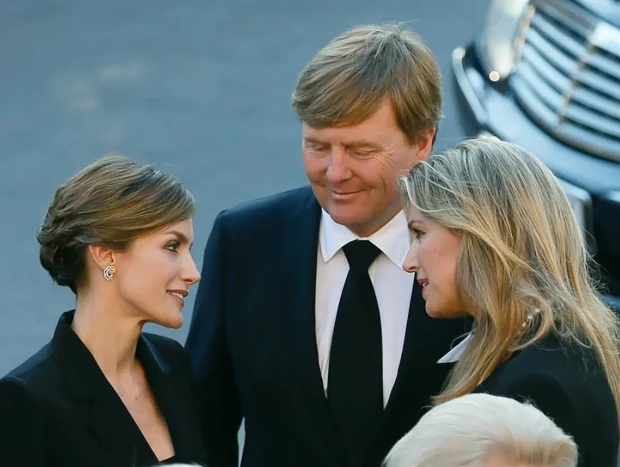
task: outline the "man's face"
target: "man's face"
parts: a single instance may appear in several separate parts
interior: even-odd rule
[[[431,150],[435,129],[429,129],[416,145],[411,145],[404,134],[398,126],[390,100],[386,99],[374,114],[360,124],[319,129],[303,124],[303,163],[313,191],[321,206],[338,223],[344,225],[361,237],[369,236],[388,222],[401,208],[401,197],[398,191],[398,179],[406,174],[415,162],[427,158]]]

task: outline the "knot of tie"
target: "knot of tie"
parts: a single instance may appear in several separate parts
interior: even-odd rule
[[[343,249],[351,270],[367,271],[370,266],[380,253],[380,251],[372,242],[365,240],[355,240],[345,245]]]

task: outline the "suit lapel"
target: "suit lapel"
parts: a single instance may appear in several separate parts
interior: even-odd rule
[[[175,388],[183,387],[183,381],[191,381],[191,374],[176,374],[175,369],[171,368],[155,346],[145,336],[141,336],[137,348],[137,356],[143,366],[148,382],[167,424],[175,451],[175,458],[180,462],[184,459],[197,459],[205,457],[202,453],[195,452],[201,445],[198,427],[192,423],[193,417],[191,409],[188,405],[187,394],[176,392]]]
[[[386,406],[384,421],[388,422],[391,414],[398,406],[401,396],[406,378],[408,372],[427,366],[429,355],[423,353],[417,356],[415,351],[423,345],[421,339],[425,340],[428,337],[426,333],[420,332],[424,323],[423,315],[426,315],[424,301],[421,296],[421,289],[416,281],[414,281],[407,322],[403,347],[396,380]]]
[[[145,447],[141,445],[146,443],[131,416],[118,396],[101,371],[93,356],[70,327],[73,317],[73,311],[62,314],[51,343],[53,355],[59,370],[63,375],[76,401],[77,412],[84,425],[85,430],[103,446],[103,451],[109,453],[121,465],[133,465],[137,459],[139,450]]]
[[[399,439],[392,439],[396,427],[395,422],[403,408],[407,407],[417,412],[420,417],[431,404],[431,397],[439,393],[452,366],[451,364],[437,364],[438,360],[446,353],[456,341],[470,331],[471,321],[463,318],[451,319],[439,319],[430,317],[426,312],[424,299],[422,298],[420,285],[414,280],[404,344],[396,380],[386,407],[380,443],[386,451]],[[413,426],[407,426],[407,431]]]
[[[303,404],[307,404],[313,423],[322,437],[322,441],[318,448],[324,451],[326,446],[331,446],[333,455],[339,459],[341,454],[337,442],[337,436],[325,394],[320,370],[316,338],[315,323],[316,268],[318,249],[318,241],[321,209],[312,192],[308,189],[297,211],[290,216],[291,225],[285,230],[291,234],[287,237],[291,244],[291,256],[287,270],[287,276],[283,278],[283,290],[286,295],[284,303],[291,304],[286,308],[294,312],[292,335],[296,351],[293,357],[296,361],[295,368],[298,390],[304,393]]]

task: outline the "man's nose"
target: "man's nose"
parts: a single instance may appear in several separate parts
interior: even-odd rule
[[[329,164],[327,170],[326,177],[331,183],[336,183],[344,181],[350,178],[352,174],[348,162],[349,162],[347,153],[343,148],[333,145],[329,159]]]

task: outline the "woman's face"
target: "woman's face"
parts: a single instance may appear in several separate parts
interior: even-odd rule
[[[461,238],[459,234],[426,217],[416,207],[411,207],[408,214],[409,228],[412,241],[410,248],[403,264],[403,269],[408,272],[416,273],[416,279],[422,287],[422,295],[426,302],[426,310],[429,315],[436,318],[452,318],[466,315],[465,307],[459,297],[456,278],[457,266],[461,248]]]
[[[115,263],[116,273],[114,278],[121,301],[128,305],[127,310],[141,320],[172,328],[182,327],[184,302],[191,286],[200,280],[200,275],[191,255],[190,249],[193,241],[193,228],[191,218],[183,221],[170,225],[155,233],[136,239],[126,251],[115,254]]]

